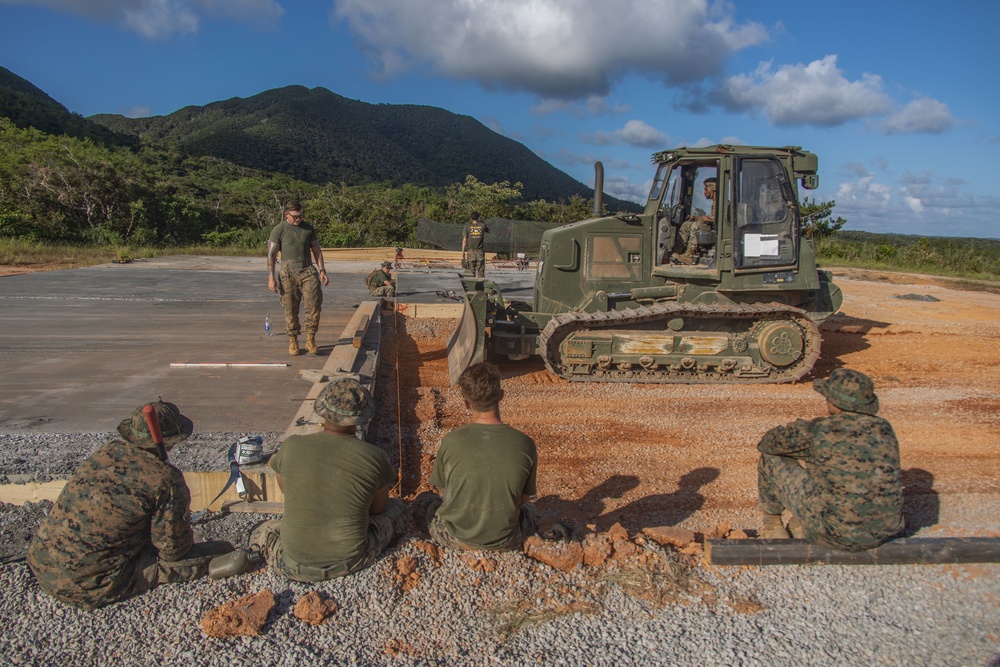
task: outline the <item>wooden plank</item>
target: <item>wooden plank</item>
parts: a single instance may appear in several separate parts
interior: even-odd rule
[[[759,539],[737,540],[710,539],[705,541],[705,555],[708,562],[714,565],[761,565],[806,564],[924,564],[1000,562],[1000,538],[974,537],[956,538],[898,538],[873,549],[859,552],[844,552],[809,543],[803,540],[763,540]]]
[[[362,319],[361,322],[352,339],[352,348],[360,348],[368,328],[370,321],[370,316],[365,315]]]
[[[208,503],[222,490],[228,480],[230,472],[226,471],[183,472],[184,478],[191,493],[191,510],[195,512],[207,508],[218,512],[226,502],[243,502],[237,492],[235,484],[229,488],[223,496],[209,507]],[[8,484],[0,485],[0,502],[23,506],[24,502],[55,501],[68,480],[54,480],[43,483],[32,482],[19,484]],[[263,465],[245,466],[241,472],[249,499],[253,502],[283,502],[283,495],[276,483],[273,471]]]
[[[448,318],[457,319],[461,317],[464,307],[463,303],[456,302],[454,303],[397,303],[395,311],[409,318]]]
[[[327,376],[326,380],[315,382],[283,435],[282,440],[293,434],[307,434],[320,431],[322,426],[313,409],[313,402],[319,395],[332,377],[350,374],[358,376],[362,383],[374,394],[374,384],[377,367],[378,351],[381,333],[380,320],[378,313],[379,301],[366,301],[361,303],[348,323],[326,361],[323,371]],[[369,322],[362,344],[358,349],[353,346],[353,339],[361,324],[362,320],[367,317]]]
[[[53,480],[45,483],[33,482],[18,484],[8,484],[0,485],[0,502],[21,506],[27,502],[35,503],[46,500],[54,502],[57,498],[66,484],[67,480]]]

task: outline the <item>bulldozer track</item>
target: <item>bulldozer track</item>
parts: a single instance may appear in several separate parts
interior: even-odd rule
[[[561,314],[550,320],[540,335],[539,351],[547,368],[552,374],[570,381],[645,383],[706,383],[749,384],[793,382],[803,377],[812,369],[820,354],[821,338],[818,327],[801,309],[777,303],[758,303],[727,305],[708,305],[668,302],[630,309],[589,313],[577,312]],[[561,344],[572,334],[582,331],[616,328],[626,330],[636,325],[679,317],[685,320],[713,319],[754,320],[748,331],[757,331],[761,323],[780,320],[792,323],[801,331],[803,338],[803,352],[795,362],[783,368],[759,363],[752,368],[736,367],[726,370],[707,368],[695,360],[684,368],[677,368],[673,365],[654,368],[624,369],[602,369],[593,364],[589,374],[571,373],[561,357]]]

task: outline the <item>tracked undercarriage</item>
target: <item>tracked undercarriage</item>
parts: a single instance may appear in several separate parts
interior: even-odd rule
[[[819,356],[821,339],[817,325],[800,309],[779,304],[703,305],[669,302],[631,309],[591,313],[564,313],[552,319],[540,334],[539,350],[549,371],[567,380],[642,383],[778,383],[795,381],[809,372]]]

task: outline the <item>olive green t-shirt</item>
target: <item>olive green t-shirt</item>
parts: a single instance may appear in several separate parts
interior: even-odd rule
[[[355,437],[322,432],[308,435],[294,435],[287,438],[270,461],[270,467],[281,475],[284,498],[284,509],[280,530],[284,550],[296,563],[316,567],[324,567],[357,559],[363,555],[366,545],[370,506],[378,490],[395,482],[396,475],[384,451]]]
[[[443,489],[443,501],[437,513],[453,537],[470,546],[485,549],[504,549],[514,537],[518,521],[521,496],[536,494],[537,451],[534,441],[525,434],[507,425],[469,424],[449,432],[443,439],[429,479],[431,484]]]
[[[280,251],[282,261],[310,263],[310,249],[313,241],[316,237],[313,227],[305,221],[296,226],[283,221],[273,228],[269,237],[269,241],[275,243]]]

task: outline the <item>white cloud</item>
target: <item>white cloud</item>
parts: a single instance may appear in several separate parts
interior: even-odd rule
[[[202,17],[218,17],[267,26],[279,22],[284,13],[284,8],[274,0],[0,0],[0,3],[43,7],[57,11],[67,12],[104,22],[116,23],[149,39],[165,39],[178,35],[193,34],[198,31]]]
[[[123,115],[130,118],[139,118],[148,117],[153,115],[153,111],[152,107],[140,105],[136,105],[128,109]]]
[[[649,191],[649,185],[642,183],[635,183],[626,177],[616,176],[609,176],[605,179],[604,186],[604,192],[609,195],[622,199],[639,203],[643,203],[647,200]]]
[[[904,107],[891,114],[882,122],[881,129],[883,134],[943,133],[951,128],[955,124],[948,105],[932,98],[919,98],[912,101]]]
[[[836,126],[857,118],[887,113],[891,107],[891,101],[884,91],[881,77],[866,72],[859,80],[850,81],[837,66],[837,55],[830,55],[807,64],[785,65],[775,69],[772,62],[761,63],[754,73],[737,75],[727,79],[715,95],[716,99],[732,111],[755,110],[764,113],[773,124],[781,126],[806,124],[821,126]]]
[[[667,135],[640,120],[633,119],[626,122],[623,127],[611,132],[597,132],[584,138],[584,140],[597,145],[616,145],[625,144],[642,148],[664,148],[669,141]]]
[[[1000,227],[995,212],[1000,205],[1000,199],[992,195],[977,195],[967,191],[967,183],[961,178],[940,177],[927,170],[916,172],[903,172],[897,181],[890,184],[878,182],[875,174],[865,173],[852,180],[842,182],[837,189],[835,215],[841,215],[848,220],[848,228],[883,233],[917,234],[933,236],[1000,237]]]
[[[334,0],[334,16],[348,24],[381,77],[392,77],[414,67],[425,67],[451,78],[476,81],[487,87],[530,91],[544,98],[570,99],[606,94],[613,82],[629,72],[641,72],[674,84],[697,81],[720,73],[730,53],[767,40],[767,32],[759,23],[735,21],[733,5],[702,0],[658,0],[655,4],[639,0],[507,0]]]

